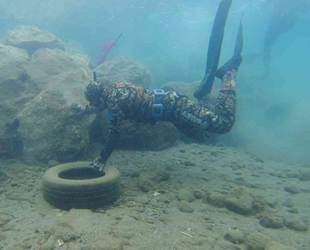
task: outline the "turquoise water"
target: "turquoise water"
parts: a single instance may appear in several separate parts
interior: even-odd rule
[[[152,87],[158,87],[169,81],[194,81],[203,79],[207,47],[214,17],[219,1],[196,1],[182,0],[158,1],[134,0],[100,1],[91,0],[51,1],[33,0],[28,2],[15,0],[9,1],[0,1],[1,34],[3,35],[17,24],[32,25],[37,26],[41,29],[50,31],[65,42],[75,44],[77,49],[88,55],[94,63],[98,60],[101,42],[114,39],[123,31],[123,35],[107,58],[121,54],[147,66],[152,74]],[[244,56],[262,52],[264,37],[270,17],[279,14],[279,9],[291,11],[292,16],[297,11],[297,21],[292,29],[282,34],[272,48],[271,65],[271,75],[267,80],[257,80],[263,73],[262,59],[258,58],[249,65],[245,60],[239,71],[238,93],[239,99],[238,121],[233,132],[227,136],[229,142],[234,145],[245,146],[249,143],[255,148],[263,151],[266,147],[271,147],[275,155],[282,156],[292,152],[297,159],[309,159],[307,151],[310,132],[309,125],[310,117],[307,113],[310,107],[308,93],[310,89],[308,77],[309,65],[309,32],[307,32],[310,22],[309,12],[303,11],[310,7],[307,0],[279,2],[273,0],[277,12],[271,7],[264,7],[268,1],[251,0],[253,1],[235,0],[232,5],[227,23],[221,58],[221,63],[225,62],[232,54],[236,32],[242,11],[244,14],[244,48],[243,52]],[[284,113],[273,117],[267,115],[269,108],[282,104],[286,107],[276,112]],[[298,10],[294,12],[295,6],[303,6],[302,11]]]
[[[108,167],[117,167],[105,175],[109,181],[99,180],[100,185],[84,183],[71,186],[77,180],[87,181],[97,176],[78,171],[75,177],[52,173],[44,177],[43,173],[57,165],[79,160],[84,168],[99,155],[107,127],[105,114],[95,116],[81,116],[70,109],[72,103],[87,104],[82,91],[93,76],[87,60],[70,54],[83,54],[89,57],[93,66],[98,62],[102,43],[122,35],[107,57],[108,62],[121,54],[149,69],[152,77],[150,88],[159,88],[165,83],[176,82],[185,92],[204,77],[207,51],[213,22],[220,0],[0,0],[0,250],[39,249],[78,249],[82,250],[121,249],[135,250],[154,249],[243,249],[262,249],[266,246],[255,246],[256,240],[263,245],[268,243],[263,236],[292,248],[306,250],[310,248],[309,234],[310,218],[310,153],[309,53],[310,0],[233,0],[226,26],[220,66],[232,56],[240,18],[243,14],[244,37],[243,62],[237,75],[237,107],[236,122],[232,131],[223,135],[213,135],[209,143],[200,143],[180,136],[177,130],[169,123],[158,123],[154,126],[134,123],[124,123],[120,146],[113,152],[107,163]],[[66,52],[46,49],[38,51],[33,57],[23,50],[4,45],[5,35],[17,25],[37,26],[41,30],[53,33],[66,44]],[[117,200],[111,207],[101,207],[97,210],[75,209],[68,211],[57,209],[44,200],[43,195],[55,197],[55,204],[64,202],[56,195],[80,199],[81,194],[92,200],[96,199],[92,192],[104,198],[109,189]],[[264,75],[263,53],[265,36],[271,18],[279,17],[296,17],[296,21],[289,30],[282,32],[271,49],[270,76],[266,79],[259,79]],[[22,147],[25,153],[23,158],[18,152],[7,156],[4,145],[11,149]],[[273,28],[274,33],[286,27],[284,22]],[[16,140],[18,130],[22,131],[23,144]],[[217,79],[213,88],[218,89],[221,83]],[[61,178],[67,181],[62,187],[58,182]],[[148,72],[143,80],[148,84]]]

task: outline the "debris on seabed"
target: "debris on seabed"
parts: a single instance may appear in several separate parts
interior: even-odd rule
[[[153,193],[153,197],[154,195],[155,197],[160,195],[160,193],[156,191]]]
[[[59,247],[62,247],[64,244],[63,240],[59,239],[57,241]]]
[[[189,237],[193,237],[193,236],[187,233],[180,231],[180,233]]]

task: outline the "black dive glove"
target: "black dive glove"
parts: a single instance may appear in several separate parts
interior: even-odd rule
[[[75,112],[79,115],[94,114],[100,111],[100,107],[95,107],[87,105],[85,106],[84,107],[76,103],[72,103],[74,104],[71,104],[70,109]]]
[[[95,158],[93,162],[90,162],[91,167],[92,166],[99,171],[104,173],[104,169],[105,165],[101,156],[97,157],[96,160]]]
[[[80,105],[76,103],[74,103],[70,105],[70,110],[74,112],[76,112],[76,114],[81,114],[81,116],[84,112],[85,111],[83,107]]]

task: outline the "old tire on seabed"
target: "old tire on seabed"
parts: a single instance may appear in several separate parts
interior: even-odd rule
[[[112,203],[119,197],[120,191],[120,172],[114,167],[110,166],[105,168],[105,175],[90,166],[88,162],[76,162],[72,163],[62,164],[51,168],[46,171],[43,177],[43,194],[45,199],[52,205],[58,208],[64,209],[77,208],[98,208]]]

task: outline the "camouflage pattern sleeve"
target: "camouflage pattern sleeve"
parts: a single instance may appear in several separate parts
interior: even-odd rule
[[[104,164],[112,153],[116,147],[120,137],[121,128],[122,120],[132,118],[136,115],[137,107],[140,107],[142,101],[141,96],[143,96],[144,90],[142,87],[130,84],[123,82],[110,87],[108,91],[102,93],[102,100],[106,100],[106,107],[109,113],[109,118],[110,124],[109,131],[105,139],[103,150],[101,151],[100,155]]]
[[[116,106],[114,106],[114,108],[108,110],[109,114],[109,120],[110,124],[108,133],[106,136],[103,148],[100,154],[101,158],[103,164],[105,164],[107,160],[110,156],[116,147],[120,137],[121,127],[123,116],[123,112]]]

